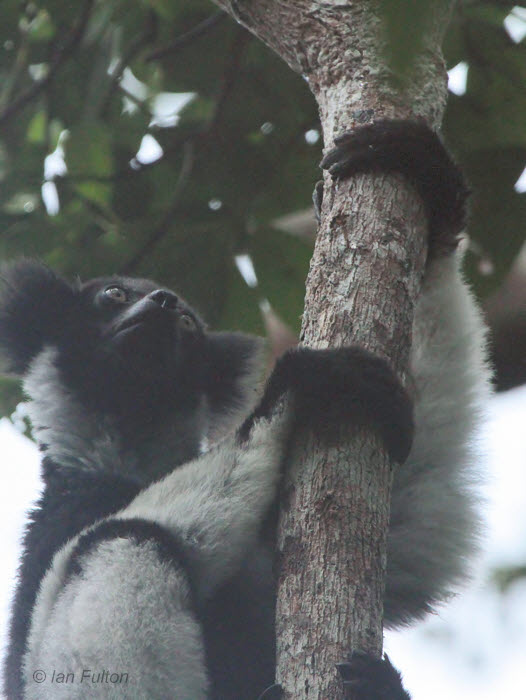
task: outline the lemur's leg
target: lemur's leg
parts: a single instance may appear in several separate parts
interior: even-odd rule
[[[208,683],[202,632],[196,609],[193,582],[187,572],[185,551],[178,541],[156,524],[139,521],[112,519],[87,532],[56,555],[51,569],[44,578],[33,616],[23,668],[25,700],[80,700],[100,698],[116,700],[129,697],[135,700],[208,700]]]
[[[430,261],[423,284],[422,295],[415,311],[411,357],[411,374],[415,389],[415,441],[406,464],[395,472],[388,549],[387,583],[385,612],[388,623],[395,624],[414,616],[421,616],[432,608],[434,603],[445,600],[466,576],[469,559],[476,549],[481,529],[474,486],[479,473],[475,468],[480,459],[474,440],[476,428],[481,421],[490,392],[490,378],[486,350],[486,329],[480,311],[458,268],[461,262],[459,254],[450,254]]]
[[[331,440],[337,425],[368,422],[378,431],[395,460],[404,460],[412,442],[412,404],[387,363],[356,347],[338,350],[300,350],[288,352],[277,364],[258,407],[237,433],[197,460],[179,468],[140,493],[125,510],[87,530],[57,554],[40,590],[25,660],[25,683],[35,691],[30,697],[46,698],[32,683],[31,675],[37,668],[66,668],[115,667],[129,672],[130,696],[155,698],[197,699],[206,697],[206,677],[199,620],[202,601],[235,572],[250,549],[257,544],[263,520],[275,498],[287,442],[293,430],[310,430]],[[153,667],[161,669],[154,684],[149,675]],[[84,698],[81,689],[67,698]],[[152,663],[143,657],[146,648]],[[165,665],[169,654],[171,666]],[[138,686],[132,686],[134,675]]]
[[[395,669],[386,654],[381,660],[362,652],[354,652],[348,662],[336,665],[340,674],[344,685],[345,697],[351,700],[410,700],[410,696],[403,687],[400,673]]]
[[[466,227],[466,205],[469,192],[462,174],[455,164],[439,138],[423,121],[397,120],[382,120],[341,135],[335,138],[335,147],[327,153],[319,166],[329,171],[334,178],[345,178],[361,173],[380,173],[399,172],[408,179],[423,199],[428,219],[430,258],[439,252],[456,250],[458,236]],[[317,186],[314,196],[320,205],[322,195]]]
[[[391,663],[386,654],[381,660],[362,652],[354,652],[351,656],[349,661],[337,664],[337,669],[341,677],[344,688],[344,697],[350,700],[411,700],[409,693],[403,687],[401,675]],[[267,689],[257,700],[280,700],[283,694],[280,685],[276,684]]]
[[[466,559],[476,543],[478,528],[474,497],[469,488],[470,474],[478,456],[471,440],[488,392],[489,379],[484,325],[480,311],[459,270],[460,256],[455,250],[466,219],[467,188],[461,174],[436,134],[421,122],[403,121],[384,121],[362,127],[335,140],[337,147],[326,155],[321,164],[337,178],[364,172],[400,172],[410,181],[423,199],[429,219],[429,256],[421,297],[415,311],[411,360],[411,371],[415,397],[415,440],[407,462],[395,472],[389,537],[385,615],[387,624],[396,624],[424,614],[434,603],[445,598],[465,574]]]

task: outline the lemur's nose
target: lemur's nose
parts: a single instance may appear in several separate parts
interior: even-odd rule
[[[173,309],[177,308],[178,298],[172,291],[161,289],[159,289],[152,292],[147,296],[158,304],[163,308]]]

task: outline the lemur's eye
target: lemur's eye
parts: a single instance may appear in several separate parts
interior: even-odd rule
[[[187,331],[192,331],[197,328],[195,320],[191,316],[186,314],[182,314],[179,318],[179,323],[182,328]]]
[[[128,301],[128,295],[126,291],[121,287],[113,285],[104,290],[104,295],[108,298],[117,303],[124,303]]]

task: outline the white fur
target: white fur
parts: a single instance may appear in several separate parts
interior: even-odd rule
[[[205,700],[207,693],[204,649],[200,626],[191,612],[188,586],[184,573],[160,561],[153,545],[149,543],[138,545],[127,538],[102,542],[82,560],[83,573],[71,579],[59,592],[52,607],[48,608],[45,628],[33,624],[24,666],[26,700],[83,700],[87,698],[133,698],[137,700]],[[82,672],[88,670],[98,674],[106,670],[110,673],[127,674],[126,680],[117,683],[82,681]],[[67,684],[52,681],[52,671],[73,674]],[[36,683],[33,676],[36,670],[43,670],[48,677],[41,683]]]
[[[228,438],[202,457],[175,470],[170,474],[141,492],[130,505],[117,515],[121,518],[141,518],[153,520],[182,537],[198,552],[198,563],[200,594],[206,597],[230,575],[236,571],[241,561],[256,543],[262,521],[275,496],[282,463],[287,418],[282,415],[272,421],[260,420],[252,428],[248,442],[240,449],[235,443],[235,437]]]
[[[459,270],[461,258],[459,254],[434,260],[426,274],[421,298],[415,313],[411,359],[411,372],[415,393],[415,440],[407,462],[398,468],[394,478],[389,539],[386,611],[394,621],[402,621],[418,608],[426,597],[443,600],[466,575],[467,561],[475,546],[474,532],[480,532],[476,511],[477,497],[471,487],[477,473],[475,468],[480,461],[474,441],[474,433],[490,393],[490,373],[487,362],[486,330],[481,313]],[[400,614],[401,606],[407,611]]]

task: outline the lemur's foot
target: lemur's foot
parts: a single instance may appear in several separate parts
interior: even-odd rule
[[[274,685],[268,687],[259,697],[258,700],[281,700],[283,693],[281,685],[277,684],[272,684]]]
[[[345,691],[345,697],[354,700],[411,700],[410,696],[403,686],[400,673],[395,669],[386,654],[383,659],[378,659],[364,652],[354,652],[348,662],[337,664],[337,668],[342,678]]]
[[[437,134],[422,121],[404,120],[381,120],[368,125],[360,126],[335,138],[335,147],[328,152],[320,163],[320,167],[328,171],[335,178],[345,178],[361,173],[382,173],[399,172],[409,180],[423,199],[429,223],[429,245],[431,253],[452,251],[456,248],[460,233],[465,229],[467,214],[467,202],[469,191],[461,171],[454,162]]]
[[[357,346],[335,349],[317,350],[300,348],[287,352],[278,360],[266,387],[262,400],[240,431],[246,433],[257,418],[270,416],[283,394],[290,391],[295,419],[299,428],[309,430],[329,441],[338,441],[341,428],[348,425],[366,426],[372,425],[380,434],[392,459],[400,463],[404,462],[411,447],[413,435],[413,412],[412,401],[388,362]]]

